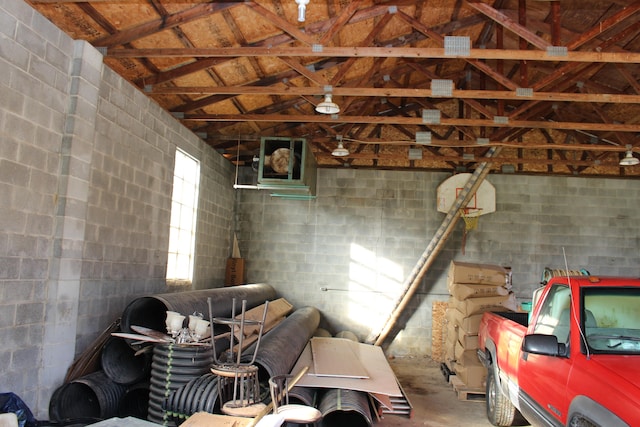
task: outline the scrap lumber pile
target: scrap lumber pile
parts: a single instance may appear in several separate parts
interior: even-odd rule
[[[467,263],[452,261],[448,274],[447,284],[450,295],[445,315],[445,342],[444,369],[451,373],[456,375],[455,381],[464,384],[465,390],[483,390],[486,378],[486,370],[479,360],[476,353],[478,346],[478,330],[483,313],[487,311],[517,311],[517,305],[515,296],[511,290],[511,273],[510,269],[495,265]]]

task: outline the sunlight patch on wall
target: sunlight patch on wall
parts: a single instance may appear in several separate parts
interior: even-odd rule
[[[350,252],[349,279],[348,287],[349,291],[348,316],[350,321],[357,325],[364,326],[368,329],[373,330],[381,328],[394,307],[396,299],[401,292],[404,278],[404,272],[402,266],[386,258],[378,256],[375,252],[352,242]]]

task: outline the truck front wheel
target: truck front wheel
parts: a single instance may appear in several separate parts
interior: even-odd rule
[[[496,426],[512,426],[515,419],[516,409],[508,399],[501,391],[492,366],[489,365],[486,383],[486,409],[487,417],[492,424]]]

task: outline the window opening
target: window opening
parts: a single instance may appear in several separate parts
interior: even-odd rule
[[[167,270],[166,279],[191,285],[193,277],[198,196],[199,192],[200,168],[199,161],[180,149],[176,149],[173,185]]]

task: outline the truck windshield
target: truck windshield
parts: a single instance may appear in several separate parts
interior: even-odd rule
[[[586,337],[590,350],[594,353],[623,354],[640,354],[640,288],[619,288],[613,287],[593,288],[589,287],[583,289],[584,309],[583,323]]]

